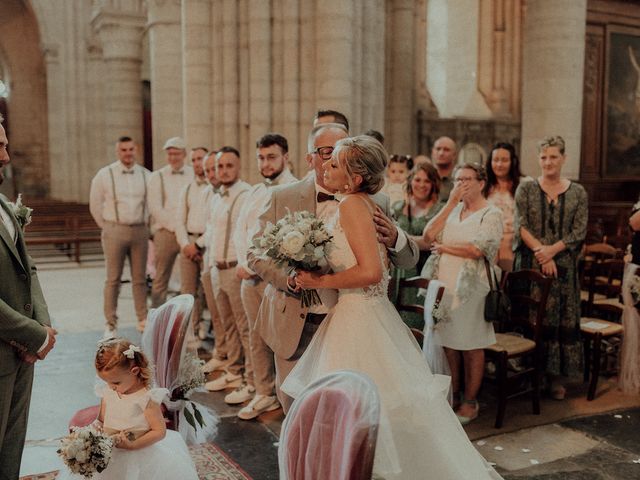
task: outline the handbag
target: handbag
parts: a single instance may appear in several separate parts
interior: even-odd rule
[[[490,290],[485,298],[484,313],[485,321],[490,323],[495,322],[499,322],[503,319],[508,318],[511,308],[510,298],[501,290],[499,289],[497,279],[495,272],[491,269],[488,260],[484,258],[485,267],[490,287]]]

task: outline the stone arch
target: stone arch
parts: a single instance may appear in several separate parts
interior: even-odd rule
[[[5,81],[9,88],[9,94],[6,99],[7,123],[10,127],[10,148],[13,176],[12,181],[4,182],[2,192],[12,196],[19,192],[29,196],[46,196],[49,192],[48,126],[47,107],[46,68],[37,18],[28,0],[3,0],[2,15],[0,22],[0,67]]]

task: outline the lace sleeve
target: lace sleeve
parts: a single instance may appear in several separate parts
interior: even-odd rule
[[[496,257],[502,237],[503,231],[503,224],[502,213],[497,207],[490,207],[484,215],[480,223],[476,237],[472,240],[472,244],[478,248],[488,260],[492,262]]]

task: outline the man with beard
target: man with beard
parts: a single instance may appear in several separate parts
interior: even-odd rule
[[[265,207],[270,195],[271,187],[293,183],[296,179],[287,168],[288,160],[288,143],[286,138],[276,133],[269,133],[260,138],[256,143],[258,168],[264,180],[252,188],[241,212],[234,234],[234,240],[238,257],[237,276],[242,280],[241,287],[242,303],[249,323],[251,364],[253,368],[253,379],[255,390],[248,387],[234,391],[224,399],[229,404],[242,403],[253,396],[251,402],[239,411],[238,417],[247,420],[254,418],[264,412],[275,410],[280,406],[275,393],[275,377],[273,352],[265,343],[256,327],[256,322],[266,283],[250,269],[247,263],[247,251],[251,246],[253,237],[259,228],[258,218],[260,213]]]
[[[52,328],[46,303],[39,282],[36,269],[27,251],[23,233],[24,222],[0,194],[0,276],[2,283],[0,290],[0,479],[18,480],[26,433],[28,414],[34,371],[33,363],[38,360],[43,360],[54,346],[56,331]],[[0,185],[4,179],[3,169],[10,162],[6,132],[1,124],[4,118],[0,115]]]
[[[249,190],[251,186],[240,179],[240,154],[234,147],[226,146],[220,149],[216,156],[216,176],[221,185],[219,194],[215,195],[210,207],[211,213],[208,229],[211,231],[208,256],[215,300],[223,325],[231,325],[225,337],[227,349],[227,359],[229,363],[223,376],[206,383],[205,387],[211,391],[220,391],[228,388],[241,387],[247,391],[253,387],[253,375],[251,369],[249,338],[249,328],[240,295],[241,280],[236,275],[238,260],[236,249],[232,237]]]
[[[181,254],[179,258],[180,269],[181,289],[181,294],[191,294],[196,298],[192,314],[192,324],[197,333],[203,307],[202,303],[203,297],[199,279],[202,268],[202,251],[204,244],[208,204],[204,202],[203,194],[208,185],[204,173],[203,160],[208,151],[204,146],[191,149],[190,156],[195,178],[182,190],[180,197],[178,211],[179,218],[176,227],[176,238],[181,250]]]

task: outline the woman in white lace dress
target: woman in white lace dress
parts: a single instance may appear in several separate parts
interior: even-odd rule
[[[422,274],[425,278],[440,280],[445,286],[445,301],[450,311],[436,326],[436,338],[444,347],[451,371],[454,397],[454,409],[463,425],[478,417],[479,406],[476,398],[481,385],[484,371],[484,348],[496,342],[493,325],[484,319],[484,309],[485,297],[490,290],[485,259],[493,266],[502,236],[502,212],[496,207],[489,205],[483,194],[486,178],[486,171],[480,164],[466,163],[455,170],[454,187],[445,206],[427,225],[424,232],[425,241],[432,244],[432,254],[426,264]],[[461,383],[459,376],[461,362],[464,366],[464,397],[457,403]]]
[[[371,137],[360,136],[341,140],[336,144],[332,158],[325,165],[325,185],[345,194],[334,217],[327,222],[334,239],[327,259],[333,273],[299,272],[296,278],[298,288],[323,288],[338,289],[338,302],[317,331],[310,345],[282,385],[282,390],[296,399],[307,385],[328,373],[346,369],[365,373],[373,379],[380,393],[382,408],[374,466],[374,475],[388,479],[415,479],[424,478],[481,480],[500,478],[473,447],[446,400],[450,377],[433,375],[425,362],[419,347],[386,295],[389,277],[385,250],[377,241],[373,219],[374,205],[369,195],[378,192],[382,185],[387,155],[381,144]]]

